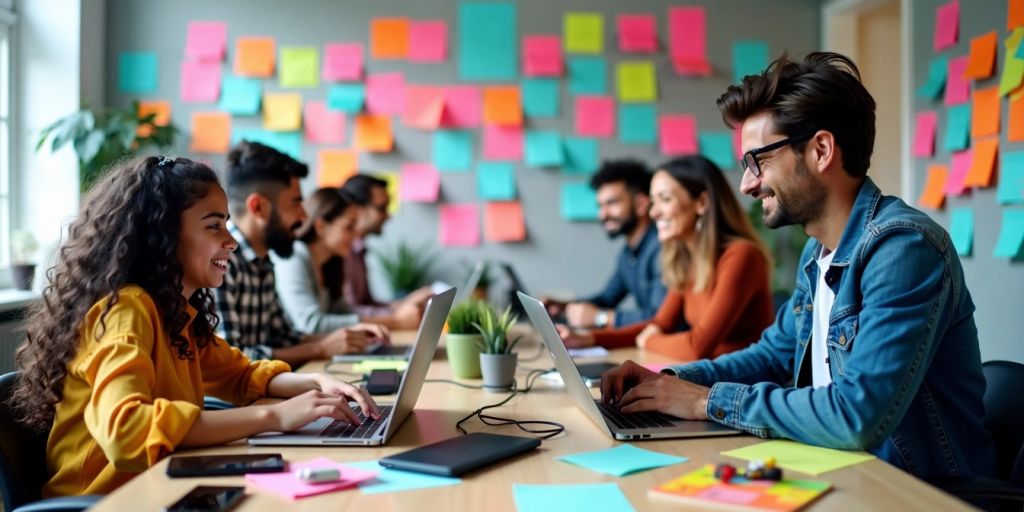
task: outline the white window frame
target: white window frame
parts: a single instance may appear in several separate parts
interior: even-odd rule
[[[16,24],[17,18],[12,10],[6,6],[0,6],[0,51],[7,50],[6,60],[0,55],[0,63],[5,69],[0,70],[6,77],[6,90],[0,89],[0,94],[6,95],[1,101],[6,102],[7,112],[0,111],[0,125],[5,125],[6,130],[0,130],[0,135],[4,140],[0,141],[0,179],[0,268],[9,267],[11,259],[10,239],[11,229],[18,224],[17,214],[16,179],[14,170],[16,148],[14,133],[16,129],[16,104],[14,72],[16,59]],[[8,272],[0,272],[0,288],[10,287],[10,280]],[[1,87],[4,81],[0,81]]]

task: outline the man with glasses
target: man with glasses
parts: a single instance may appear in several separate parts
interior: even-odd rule
[[[802,62],[780,57],[761,75],[747,76],[740,86],[730,86],[717,102],[728,125],[741,127],[744,172],[740,190],[763,203],[763,222],[771,228],[800,223],[810,238],[801,256],[795,292],[759,342],[746,349],[717,358],[674,367],[658,375],[630,361],[602,376],[602,399],[620,404],[624,412],[655,410],[689,419],[709,419],[765,438],[784,438],[837,449],[866,450],[921,479],[993,474],[993,441],[983,425],[985,380],[982,373],[973,305],[958,258],[945,229],[898,198],[884,195],[867,175],[875,133],[875,102],[862,84],[855,63],[840,54],[822,52],[809,54]]]

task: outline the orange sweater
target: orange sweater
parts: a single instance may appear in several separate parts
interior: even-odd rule
[[[768,261],[760,250],[750,241],[736,241],[728,244],[718,260],[712,288],[696,294],[690,290],[669,290],[656,315],[648,322],[642,322],[618,328],[594,330],[596,344],[609,348],[634,346],[637,335],[650,323],[658,325],[664,333],[649,337],[645,349],[685,361],[690,361],[714,357],[744,348],[759,339],[762,331],[772,323],[774,314],[770,289]],[[691,327],[688,331],[673,333],[681,315]]]

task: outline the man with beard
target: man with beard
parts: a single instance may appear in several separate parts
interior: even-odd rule
[[[231,219],[227,228],[238,244],[238,249],[230,255],[223,285],[215,291],[219,318],[218,334],[252,359],[278,359],[295,366],[310,360],[328,358],[334,355],[362,351],[371,337],[386,339],[387,332],[378,326],[359,324],[321,335],[307,335],[294,330],[285,315],[275,288],[273,265],[268,255],[271,250],[284,259],[290,257],[293,250],[294,234],[305,218],[299,181],[308,174],[308,166],[274,149],[259,143],[243,141],[234,147],[228,155],[227,191]]]
[[[651,171],[642,163],[634,160],[605,161],[591,180],[590,185],[596,192],[599,209],[599,217],[609,238],[626,237],[626,243],[620,254],[613,274],[602,291],[588,298],[566,304],[550,298],[544,298],[550,315],[559,316],[564,312],[568,324],[578,327],[618,327],[648,320],[656,313],[666,294],[666,288],[662,281],[659,257],[660,248],[655,227],[649,216]],[[635,308],[618,307],[627,296],[633,296]]]
[[[795,292],[757,343],[743,350],[654,373],[630,361],[602,376],[602,399],[619,404],[624,413],[653,410],[688,419],[708,419],[766,438],[784,438],[831,448],[866,451],[924,480],[993,475],[993,443],[983,424],[985,386],[972,301],[957,254],[946,231],[926,215],[893,196],[885,196],[867,175],[875,134],[875,102],[861,82],[858,68],[845,55],[818,51],[797,62],[783,55],[761,75],[746,76],[740,86],[730,86],[717,102],[728,125],[741,128],[744,173],[740,190],[763,203],[764,224],[772,228],[799,223],[810,237],[801,257]]]

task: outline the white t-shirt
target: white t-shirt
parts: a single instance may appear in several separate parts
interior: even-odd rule
[[[828,332],[830,314],[835,300],[835,294],[825,281],[825,275],[829,268],[834,255],[834,251],[825,255],[821,255],[827,250],[823,245],[816,261],[819,267],[817,283],[813,304],[813,321],[811,351],[812,373],[812,387],[824,387],[832,382],[830,369],[827,362],[828,352],[826,343]]]

